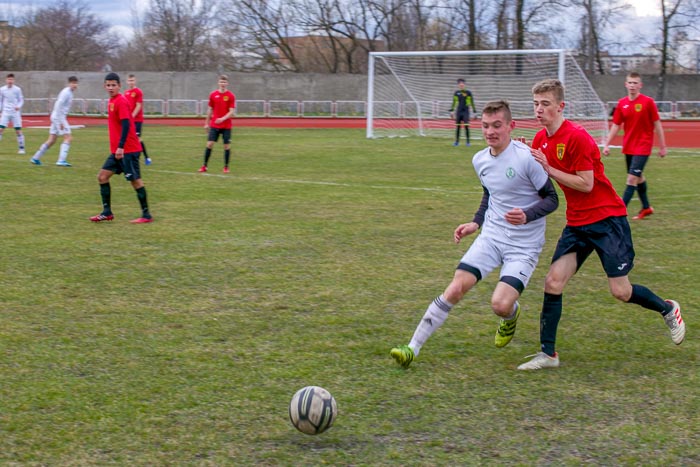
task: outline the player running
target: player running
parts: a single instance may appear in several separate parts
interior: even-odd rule
[[[515,126],[508,103],[503,100],[487,103],[481,115],[483,137],[489,146],[475,154],[472,163],[483,187],[481,203],[472,221],[459,225],[454,232],[455,243],[481,228],[481,233],[477,236],[457,267],[452,281],[442,294],[429,305],[409,344],[393,348],[389,354],[405,369],[409,366],[429,337],[443,324],[452,308],[481,280],[500,265],[500,279],[492,295],[490,308],[501,318],[495,337],[495,347],[504,347],[513,339],[520,312],[519,298],[534,271],[545,240],[546,215],[558,208],[558,198],[555,188],[545,172],[530,155],[528,146],[511,140],[511,133]]]
[[[582,127],[564,119],[564,85],[557,79],[548,79],[535,84],[532,92],[536,119],[544,128],[534,136],[531,152],[534,158],[559,185],[567,201],[566,224],[556,247],[546,279],[540,322],[540,336],[541,350],[529,361],[520,365],[518,370],[534,370],[559,366],[559,357],[555,349],[557,330],[563,307],[563,290],[593,251],[597,253],[607,277],[610,292],[618,300],[639,305],[660,314],[671,332],[671,339],[677,346],[684,341],[685,329],[679,304],[673,300],[665,301],[643,285],[631,284],[628,275],[632,269],[635,255],[626,207],[604,172],[599,149],[594,139]]]
[[[68,154],[72,140],[71,128],[67,120],[67,116],[70,111],[74,94],[78,86],[78,78],[71,75],[68,79],[68,86],[63,89],[59,94],[54,104],[50,119],[51,123],[48,139],[43,143],[30,160],[31,164],[42,165],[41,158],[45,153],[57,140],[58,136],[63,136],[63,141],[60,147],[59,156],[55,165],[65,167],[72,167],[67,161]]]

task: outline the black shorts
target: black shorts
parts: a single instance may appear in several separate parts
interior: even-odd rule
[[[103,165],[102,169],[110,171],[116,174],[124,173],[126,181],[134,181],[141,178],[139,160],[140,152],[133,153],[125,153],[123,159],[116,159],[115,154],[110,154]]]
[[[468,126],[470,118],[469,111],[470,110],[465,110],[461,111],[457,111],[455,115],[455,120],[456,124],[464,123]]]
[[[210,142],[214,142],[218,141],[219,134],[221,136],[224,144],[230,144],[231,140],[231,129],[211,128],[209,129],[208,140]]]
[[[143,122],[134,122],[135,130],[136,133],[140,138],[142,130]]]
[[[639,155],[625,155],[626,159],[627,173],[637,177],[641,177],[645,166],[648,160],[649,160],[649,156]]]
[[[595,250],[599,257],[608,278],[626,276],[631,271],[635,254],[633,246],[630,227],[626,216],[619,216],[607,218],[592,224],[577,227],[569,226],[565,227],[555,249],[552,262],[567,254],[575,252],[577,256],[577,271],[583,264],[590,254]]]

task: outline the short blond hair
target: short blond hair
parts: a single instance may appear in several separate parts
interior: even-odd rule
[[[564,102],[565,90],[564,85],[557,79],[545,79],[535,84],[532,89],[532,94],[534,95],[548,93],[552,93],[557,102]]]

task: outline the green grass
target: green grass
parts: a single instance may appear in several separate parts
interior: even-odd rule
[[[360,130],[235,129],[232,174],[221,175],[221,143],[216,146],[208,175],[197,174],[206,137],[202,129],[147,126],[144,135],[155,164],[142,170],[156,223],[132,226],[127,220],[139,216],[138,202],[129,184],[119,177],[112,178],[114,223],[92,224],[87,219],[101,210],[96,174],[107,154],[106,128],[76,130],[69,169],[54,167],[57,147],[44,157],[45,167],[30,166],[27,156],[16,156],[14,136],[8,131],[0,146],[0,311],[0,464],[55,465],[509,465],[688,465],[700,463],[698,304],[697,274],[700,264],[697,176],[700,160],[695,152],[672,152],[664,161],[654,157],[647,168],[655,216],[633,224],[637,260],[631,279],[681,303],[689,331],[683,346],[673,346],[663,321],[653,312],[614,301],[596,257],[587,263],[567,288],[558,344],[563,366],[551,371],[520,373],[514,368],[538,348],[538,320],[544,274],[564,220],[564,204],[549,218],[548,239],[538,270],[522,299],[523,313],[515,340],[503,350],[492,345],[497,322],[488,305],[497,274],[493,274],[466,296],[407,372],[397,367],[388,355],[391,346],[407,342],[429,302],[445,288],[466,246],[451,243],[453,227],[471,218],[482,194],[469,160],[475,148],[453,148],[449,140],[417,138],[368,141]],[[313,384],[329,388],[339,404],[336,426],[318,437],[298,433],[288,421],[287,404],[297,388]],[[618,152],[606,160],[609,176],[620,190],[624,184],[624,163]],[[44,140],[47,130],[26,130],[30,153]]]

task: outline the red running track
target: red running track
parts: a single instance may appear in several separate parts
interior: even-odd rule
[[[366,128],[366,120],[362,118],[235,118],[234,127],[299,128]],[[665,120],[663,126],[668,146],[678,148],[700,148],[700,120]],[[203,126],[203,118],[146,118],[146,125],[186,126],[193,127]],[[105,125],[107,120],[103,117],[69,117],[69,122],[73,125]],[[26,127],[49,127],[49,116],[26,116],[22,119]],[[623,136],[619,135],[613,141],[613,145],[621,145]]]

